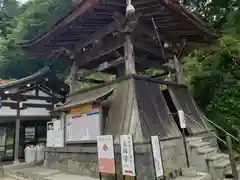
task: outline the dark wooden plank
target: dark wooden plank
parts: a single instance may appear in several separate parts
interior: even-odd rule
[[[82,42],[77,43],[75,46],[76,47],[74,51],[77,52],[81,51],[84,47],[96,41],[97,40],[98,40],[111,33],[115,30],[116,30],[119,24],[115,21],[113,21],[113,22],[107,25],[100,30],[95,33],[94,33],[89,36]]]
[[[78,81],[88,83],[97,84],[101,84],[107,82],[103,80],[92,79],[88,78],[81,78],[79,81],[77,78]]]
[[[77,62],[79,67],[84,66],[85,64],[90,62],[100,57],[110,53],[117,50],[119,48],[123,47],[124,43],[125,40],[123,35],[115,35],[117,36],[112,36],[104,38],[102,41],[98,42],[98,44],[94,47],[89,50],[89,51],[81,53],[79,53],[76,57],[77,60],[81,60]]]
[[[97,72],[99,72],[103,71],[112,67],[115,67],[123,63],[123,58],[121,57],[117,58],[116,60],[109,62],[105,62],[99,65],[98,67],[91,70],[85,73],[81,74],[79,74],[77,79],[80,81],[86,77]]]

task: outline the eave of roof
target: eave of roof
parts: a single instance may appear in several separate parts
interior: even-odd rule
[[[40,35],[36,38],[27,42],[19,43],[20,46],[27,51],[35,55],[42,56],[48,59],[71,59],[68,50],[73,51],[75,50],[75,46],[85,42],[88,37],[94,33],[92,29],[98,29],[100,25],[96,25],[96,21],[92,22],[91,18],[95,17],[98,10],[105,12],[112,16],[105,16],[109,19],[104,23],[109,24],[115,20],[111,19],[115,10],[111,7],[114,7],[124,13],[125,7],[120,1],[117,6],[113,4],[117,2],[114,0],[110,1],[92,0],[85,0],[80,4],[73,9],[69,14],[62,18],[48,31]],[[178,16],[185,21],[186,24],[181,27],[184,31],[188,26],[192,28],[192,33],[196,31],[196,36],[202,36],[198,38],[204,42],[209,42],[213,41],[219,37],[211,30],[209,30],[205,24],[191,12],[184,7],[180,5],[174,0],[166,0],[162,1],[158,0],[157,1],[149,0],[139,2],[133,0],[133,4],[137,4],[143,3],[147,4],[152,3],[156,3],[161,4],[161,7],[165,8],[173,17]],[[73,30],[77,29],[74,24],[80,25],[79,34],[75,35],[78,37],[82,37],[78,40],[74,35]],[[98,19],[103,21],[103,16]],[[88,26],[90,27],[84,29],[83,27]],[[177,30],[175,34],[179,34]],[[107,12],[102,10],[107,9]],[[166,32],[168,31],[166,28]],[[193,34],[193,38],[195,37]]]
[[[27,77],[23,78],[13,81],[0,85],[0,93],[5,93],[3,92],[8,91],[14,89],[20,89],[26,87],[27,89],[28,85],[37,84],[46,86],[53,91],[53,92],[63,96],[66,96],[69,92],[69,86],[66,84],[60,81],[56,76],[52,76],[51,73],[51,71],[49,67],[46,67]],[[49,84],[54,83],[53,87]],[[59,87],[54,87],[57,85]]]

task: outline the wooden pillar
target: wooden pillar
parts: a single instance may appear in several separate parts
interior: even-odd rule
[[[124,50],[125,60],[125,74],[127,75],[132,74],[136,74],[135,63],[134,56],[133,45],[131,37],[131,34],[130,33],[126,33],[125,38]]]
[[[181,68],[181,64],[180,64],[179,60],[175,54],[174,57],[174,64],[176,72],[176,80],[178,84],[184,84],[184,78],[183,73]]]
[[[131,32],[126,32],[125,37],[124,51],[125,67],[125,74],[127,75],[132,74],[136,74],[135,63],[134,56],[133,43],[132,41]],[[131,5],[131,0],[126,0],[126,5],[129,6]],[[126,18],[129,18],[127,17],[128,15],[126,11],[126,13]]]
[[[20,103],[18,100],[17,105],[17,113],[15,125],[15,133],[14,148],[14,164],[18,164],[19,162],[19,154],[20,142],[19,144],[20,140]]]
[[[70,82],[71,80],[70,85],[70,94],[74,92],[75,92],[77,87],[76,88],[77,83],[76,79],[77,71],[78,69],[77,64],[75,59],[73,59],[73,61],[70,74]]]

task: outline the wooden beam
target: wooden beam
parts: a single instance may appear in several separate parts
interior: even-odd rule
[[[80,81],[86,77],[97,72],[100,72],[109,68],[118,66],[118,65],[123,63],[123,59],[124,58],[121,57],[117,58],[117,59],[110,62],[107,62],[107,61],[99,65],[98,67],[91,70],[85,73],[81,74],[79,74],[77,79]]]
[[[184,80],[183,71],[182,73],[181,65],[177,57],[176,56],[175,54],[174,57],[174,64],[176,72],[176,79],[178,84],[184,84]]]
[[[38,44],[39,42],[43,44],[47,44],[46,42],[51,40],[51,38],[48,38],[53,36],[55,37],[63,32],[63,30],[65,30],[66,29],[62,27],[66,27],[75,20],[76,20],[77,17],[79,17],[84,14],[88,11],[93,10],[96,6],[100,4],[100,0],[90,0],[83,2],[83,3],[78,9],[74,11],[68,16],[66,16],[58,22],[57,23],[50,32],[49,32],[45,34],[35,42],[29,45]]]
[[[13,94],[7,94],[8,98],[9,96],[11,100],[16,101],[16,100],[25,101],[30,99],[31,100],[40,100],[50,102],[55,102],[61,100],[59,99],[64,99],[62,98],[57,97],[53,97],[37,96],[31,95],[17,94],[19,95]]]
[[[92,79],[88,78],[81,78],[80,80],[76,79],[79,81],[87,83],[97,84],[101,84],[107,82],[103,80]]]
[[[83,41],[78,43],[75,45],[75,49],[74,52],[80,52],[83,48],[92,43],[96,41],[97,40],[99,40],[111,33],[115,31],[113,30],[116,30],[119,25],[119,23],[115,21],[113,21],[113,22],[107,25],[100,30],[92,34]]]
[[[105,38],[94,47],[92,48],[88,51],[83,53],[79,53],[76,58],[77,59],[82,59],[82,61],[77,62],[78,67],[84,66],[85,64],[89,63],[94,60],[100,57],[108,54],[114,51],[115,51],[120,48],[123,47],[124,43],[124,36],[120,34],[121,35],[110,36]]]
[[[76,88],[76,75],[77,71],[78,67],[77,69],[77,63],[75,58],[74,60],[73,58],[72,65],[70,73],[70,93],[71,93],[75,92]]]
[[[133,48],[134,44],[133,46],[132,35],[130,33],[126,33],[125,38],[124,51],[125,67],[125,74],[128,75],[132,74],[136,74],[135,64],[134,55],[134,50]]]

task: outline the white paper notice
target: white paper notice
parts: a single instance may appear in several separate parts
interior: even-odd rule
[[[64,147],[64,139],[63,128],[61,124],[62,123],[61,120],[55,120],[54,122],[53,120],[54,134],[54,144],[55,142],[54,146],[57,147]]]
[[[48,122],[47,125],[47,147],[54,147],[54,135],[53,122],[51,121],[52,122]]]
[[[113,137],[112,135],[105,135],[101,136],[97,136],[97,140],[98,156],[99,168],[99,172],[105,173],[109,173],[113,174],[116,173],[115,164],[114,152]]]
[[[121,154],[122,164],[122,169],[123,175],[128,176],[136,176],[135,168],[134,153],[133,144],[132,135],[120,135]]]
[[[178,110],[178,114],[180,123],[180,127],[183,129],[186,128],[186,124],[185,115],[183,110]]]
[[[151,141],[153,154],[154,164],[156,176],[158,179],[158,177],[162,177],[164,174],[162,161],[161,150],[158,136],[151,136]]]

